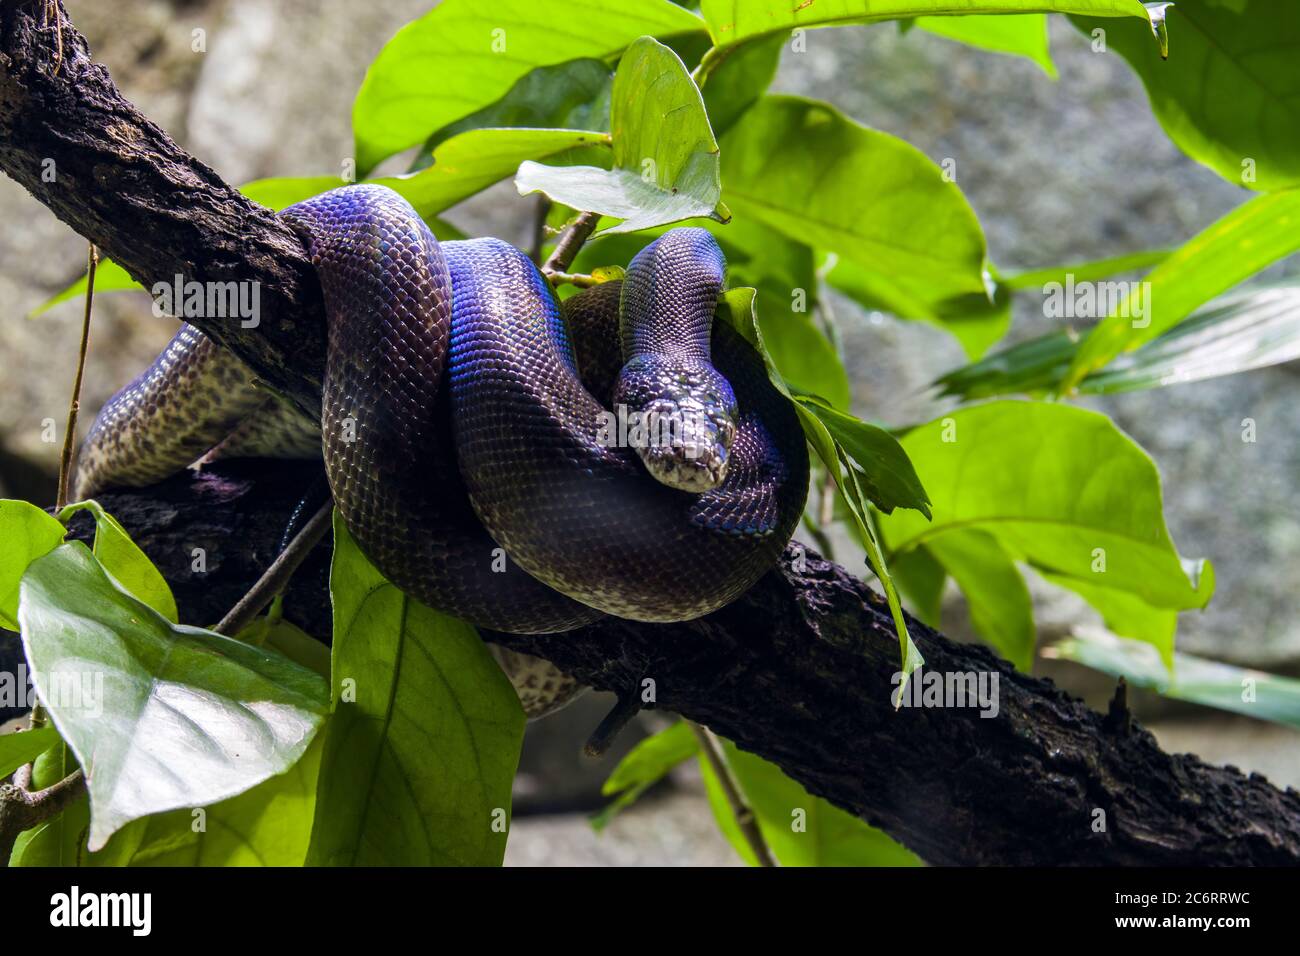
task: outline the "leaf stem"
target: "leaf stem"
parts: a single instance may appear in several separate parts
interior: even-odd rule
[[[776,864],[758,825],[756,816],[745,800],[738,783],[726,761],[719,739],[710,730],[692,721],[688,722],[699,742],[702,751],[719,782],[739,828],[760,866],[773,868]]]
[[[80,402],[80,397],[86,361],[93,303],[95,276],[99,259],[96,247],[93,243],[89,245],[87,264],[87,284],[83,322],[78,358],[61,457],[55,508],[62,509],[67,503],[74,441]]]
[[[275,559],[259,579],[213,629],[217,633],[233,637],[254,621],[257,615],[281,593],[294,573],[330,528],[333,510],[333,499],[329,498]]]

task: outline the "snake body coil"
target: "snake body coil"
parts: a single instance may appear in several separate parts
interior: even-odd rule
[[[760,357],[732,328],[711,321],[724,274],[721,252],[703,229],[673,229],[637,255],[622,283],[608,282],[568,299],[563,310],[529,258],[494,238],[440,244],[405,200],[385,187],[352,185],[293,206],[282,215],[304,237],[322,285],[328,324],[328,348],[319,443],[336,504],[358,544],[387,578],[418,600],[487,628],[524,633],[563,632],[608,614],[644,621],[681,621],[701,616],[732,601],[775,563],[801,515],[808,477],[807,451],[792,407],[769,382]],[[183,467],[214,445],[219,456],[268,452],[268,426],[246,423],[292,417],[270,408],[239,374],[236,361],[186,325],[152,367],[110,400],[92,428],[80,457],[76,491],[83,496],[109,484],[145,484]],[[307,454],[306,427],[293,425],[286,449]],[[628,443],[621,426],[630,416],[652,440]]]

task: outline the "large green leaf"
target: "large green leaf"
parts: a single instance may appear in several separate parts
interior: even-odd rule
[[[737,216],[753,217],[801,242],[839,254],[892,281],[913,300],[929,305],[964,295],[988,295],[984,275],[985,243],[976,217],[955,183],[945,181],[940,169],[916,149],[898,138],[856,124],[827,104],[793,97],[768,95],[754,104],[722,139],[722,170],[725,198]]]
[[[1173,668],[1175,654],[1174,650],[1178,612],[1171,609],[1153,607],[1132,593],[1101,586],[1093,582],[1079,578],[1045,573],[1044,578],[1050,582],[1079,594],[1099,613],[1106,628],[1115,635],[1140,641],[1155,648],[1166,667]]]
[[[702,0],[701,10],[717,46],[724,47],[773,32],[787,32],[792,29],[823,27],[934,15],[963,15],[1058,12],[1110,17],[1138,17],[1150,23],[1150,16],[1138,0],[815,0],[793,3],[788,0]],[[1146,26],[1149,37],[1153,28]]]
[[[858,478],[872,504],[887,514],[900,507],[913,509],[930,518],[929,498],[911,462],[897,439],[887,431],[814,401],[800,398],[799,403],[818,418],[836,443],[858,468]]]
[[[1075,356],[1061,387],[1074,388],[1089,372],[1102,367],[1121,352],[1133,350],[1183,320],[1197,308],[1277,260],[1300,249],[1300,188],[1257,197],[1232,211],[1176,250],[1147,276],[1146,282],[1090,332]]]
[[[96,294],[113,291],[142,290],[142,286],[138,283],[120,266],[111,260],[101,259],[96,268],[95,285]],[[34,318],[64,302],[84,297],[87,286],[87,279],[84,275],[66,288],[43,302],[28,314],[28,318]]]
[[[1142,24],[1121,21],[1105,23],[1076,18],[1074,22],[1085,33],[1104,26],[1106,47],[1117,51],[1129,62],[1145,84],[1154,113],[1172,140],[1188,155],[1210,167],[1232,183],[1264,191],[1300,184],[1300,142],[1295,133],[1300,124],[1300,74],[1295,61],[1300,52],[1300,17],[1292,0],[1202,0],[1171,4],[1167,16],[1169,32],[1174,36],[1172,56],[1162,62]]]
[[[181,809],[134,821],[115,834],[102,851],[85,855],[81,863],[92,866],[203,866],[301,866],[306,859],[311,833],[317,777],[322,747],[319,735],[290,769],[237,796],[201,809]]]
[[[34,730],[28,730],[0,735],[0,780],[7,777],[20,767],[33,762],[41,755],[59,742],[59,737],[54,728],[47,725]]]
[[[1134,685],[1152,688],[1164,696],[1300,728],[1300,681],[1251,669],[1241,668],[1181,653],[1174,653],[1172,671],[1166,668],[1159,655],[1149,645],[1101,632],[1077,632],[1073,637],[1054,645],[1043,653],[1077,662],[1127,680]]]
[[[737,48],[711,72],[702,90],[710,123],[715,135],[722,136],[738,118],[764,94],[775,77],[786,40],[783,36],[776,35]]]
[[[504,855],[513,778],[519,755],[525,717],[512,687],[473,628],[419,604],[388,583],[361,553],[336,513],[331,592],[334,609],[333,669],[334,707],[326,732],[309,862],[320,865],[499,865]]]
[[[437,146],[456,135],[475,129],[512,128],[609,130],[610,97],[613,75],[608,65],[601,60],[586,58],[534,69],[519,79],[504,96],[495,102],[439,130],[430,137],[412,165],[412,171],[423,169],[436,162],[434,152]]]
[[[699,752],[698,742],[688,723],[681,721],[639,742],[620,762],[603,784],[601,790],[602,796],[616,797],[592,819],[592,827],[598,831],[604,828],[614,816],[633,803],[650,787],[666,776],[673,768]]]
[[[19,585],[22,577],[33,560],[47,554],[62,542],[65,530],[62,524],[43,510],[25,501],[0,498],[0,626],[13,630],[18,630]]]
[[[960,409],[908,433],[901,441],[932,499],[934,521],[928,524],[918,513],[902,510],[881,519],[882,531],[891,551],[903,552],[959,529],[979,529],[995,537],[1009,556],[1044,569],[1136,595],[1158,608],[1183,609],[1204,607],[1212,592],[1212,576],[1208,562],[1189,577],[1165,527],[1159,477],[1152,460],[1104,415],[1058,403],[1003,401]]]
[[[1027,14],[1018,16],[922,16],[914,21],[915,26],[928,32],[984,50],[1025,57],[1036,64],[1049,76],[1054,78],[1058,75],[1050,51],[1046,16],[1041,14]]]
[[[553,200],[577,209],[592,211],[623,220],[620,224],[604,228],[603,233],[628,232],[697,217],[728,218],[718,211],[720,192],[718,146],[709,124],[701,94],[674,50],[647,36],[633,43],[620,61],[613,84],[610,121],[613,144],[613,168],[607,170],[590,166],[545,166],[529,161],[520,166],[516,181],[521,194],[540,190]]]
[[[910,289],[896,282],[893,278],[845,257],[836,255],[828,258],[825,279],[831,287],[851,298],[865,309],[889,312],[900,319],[926,322],[951,334],[961,345],[968,358],[977,359],[1006,334],[1011,322],[1011,297],[1009,288],[1000,283],[994,285],[992,298],[984,291],[966,294],[940,301],[930,300],[924,288]]]
[[[1032,665],[1036,641],[1032,602],[1028,589],[1020,572],[995,537],[985,531],[969,528],[949,531],[930,540],[926,548],[938,563],[954,580],[965,596],[972,625],[983,639],[1019,668],[1028,672]]]
[[[120,523],[105,511],[99,503],[92,499],[67,506],[59,513],[59,520],[66,523],[76,511],[87,511],[94,517],[96,528],[92,551],[102,566],[125,590],[173,623],[178,622],[178,610],[169,585],[156,567],[132,540]]]
[[[785,866],[916,866],[922,863],[915,855],[878,830],[823,799],[810,794],[773,763],[739,749],[729,741],[724,741],[724,755],[758,823],[763,839],[778,861]],[[700,764],[709,800],[721,830],[742,858],[752,865],[756,862],[748,843],[742,838],[734,814],[710,765],[701,757]]]
[[[371,64],[354,103],[352,114],[358,172],[364,174],[385,158],[424,141],[436,131],[502,98],[520,78],[535,68],[587,57],[608,60],[640,36],[678,36],[703,30],[703,21],[668,0],[624,0],[616,5],[594,0],[497,0],[489,5],[478,0],[445,0],[427,14],[398,31]]]
[[[201,629],[175,625],[122,589],[81,542],[70,542],[34,561],[21,579],[19,620],[36,687],[58,730],[85,768],[92,809],[89,845],[95,851],[121,826],[137,818],[177,808],[203,806],[242,792],[290,767],[302,754],[321,723],[326,709],[326,683],[317,675],[281,657]]]
[[[1191,382],[1238,373],[1300,359],[1300,283],[1284,282],[1245,290],[1224,296],[1137,350],[1118,356],[1102,369],[1089,373],[1076,388],[1082,394],[1119,393]],[[951,372],[936,381],[942,393],[970,399],[1012,393],[1038,394],[1058,389],[1078,348],[1077,337],[1064,331],[1032,339]]]

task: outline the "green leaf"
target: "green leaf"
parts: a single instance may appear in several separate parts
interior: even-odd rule
[[[238,640],[258,646],[269,647],[283,654],[291,660],[319,674],[327,679],[330,677],[331,649],[287,620],[264,616],[259,618],[237,635]]]
[[[0,625],[11,630],[18,630],[19,587],[22,576],[33,560],[47,554],[62,542],[65,530],[62,524],[43,510],[25,501],[0,498]]]
[[[1049,77],[1056,78],[1057,71],[1051,56],[1046,16],[1042,14],[1028,14],[1017,16],[922,16],[914,20],[915,26],[928,32],[984,50],[1024,57],[1037,64]]]
[[[892,557],[891,573],[899,590],[908,598],[913,614],[931,627],[938,628],[940,624],[943,594],[947,576],[945,569],[935,558],[926,546],[918,546],[901,555]]]
[[[1174,252],[1148,275],[1146,282],[1094,327],[1075,356],[1061,388],[1069,390],[1076,386],[1089,372],[1101,368],[1121,352],[1133,350],[1183,320],[1197,308],[1277,260],[1300,249],[1300,188],[1256,197],[1223,217]]]
[[[111,260],[101,259],[96,268],[95,294],[103,292],[135,290],[143,291],[143,287],[138,283],[120,266]],[[87,277],[83,275],[62,291],[56,294],[28,313],[28,318],[36,318],[55,306],[71,300],[84,298],[87,286]]]
[[[785,36],[775,35],[764,39],[738,47],[710,73],[702,91],[710,123],[715,135],[721,136],[764,94],[775,77],[786,40]]]
[[[993,286],[991,300],[987,292],[969,293],[940,301],[932,301],[901,286],[891,278],[851,260],[834,255],[824,276],[831,287],[853,299],[865,309],[885,311],[901,319],[925,322],[950,334],[959,342],[969,359],[977,359],[1006,334],[1011,322],[1011,291],[1000,282]]]
[[[202,806],[242,792],[287,769],[301,756],[323,719],[326,706],[324,680],[282,657],[198,628],[174,625],[120,587],[81,542],[70,542],[33,562],[21,581],[19,619],[37,690],[58,730],[86,769],[92,810],[89,847],[97,851],[120,826],[140,817],[181,807]]]
[[[1100,613],[1105,627],[1115,635],[1140,641],[1154,647],[1167,668],[1173,669],[1175,655],[1174,651],[1178,611],[1154,607],[1130,593],[1102,586],[1087,580],[1046,573],[1042,576],[1048,581],[1078,594]]]
[[[1080,394],[1111,394],[1188,383],[1289,362],[1300,357],[1300,282],[1283,282],[1225,295],[1136,351],[1118,356],[1103,369],[1089,373],[1076,389]],[[1078,347],[1076,337],[1064,332],[1033,339],[943,376],[935,384],[941,387],[941,394],[960,396],[967,399],[1018,392],[1027,394],[1044,393],[1058,388]]]
[[[1181,609],[1205,607],[1213,590],[1212,574],[1187,574],[1164,525],[1159,477],[1152,460],[1104,415],[1058,403],[1003,401],[963,408],[909,432],[901,441],[933,500],[934,521],[927,524],[917,513],[900,510],[882,519],[882,532],[893,554],[928,545],[952,530],[979,529],[995,537],[1008,555],[1042,569],[1133,594],[1158,608]]]
[[[98,502],[89,500],[65,506],[57,518],[65,524],[76,511],[88,511],[95,518],[96,530],[92,551],[105,570],[130,594],[150,607],[172,623],[178,622],[178,610],[169,585],[153,563],[133,541],[118,521],[106,512]]]
[[[668,0],[628,0],[612,5],[601,0],[498,0],[490,5],[477,0],[445,0],[432,11],[398,31],[371,64],[354,103],[352,113],[358,172],[364,175],[385,158],[424,141],[436,131],[503,98],[518,80],[535,68],[585,58],[609,60],[640,36],[679,36],[703,30],[702,20]]]
[[[1146,270],[1164,261],[1170,255],[1170,250],[1144,250],[1104,259],[1064,266],[1058,266],[1021,272],[1002,277],[1000,282],[1012,291],[1029,290],[1040,290],[1050,282],[1065,283],[1070,276],[1076,282],[1095,281],[1122,273]]]
[[[1147,89],[1152,109],[1168,135],[1183,151],[1234,184],[1266,192],[1300,184],[1300,145],[1294,132],[1300,124],[1300,73],[1295,66],[1300,48],[1300,20],[1292,4],[1273,0],[1224,0],[1220,2],[1182,2],[1170,5],[1167,25],[1175,36],[1173,55],[1163,62],[1139,23],[1119,22],[1105,23],[1107,48],[1120,52],[1138,74]],[[1075,18],[1075,25],[1087,34],[1101,24]]]
[[[1146,644],[1099,632],[1080,633],[1053,646],[1043,653],[1073,661],[1124,679],[1137,686],[1149,687],[1168,697],[1245,715],[1258,719],[1300,728],[1300,680],[1237,667],[1182,653],[1174,653],[1172,676],[1155,649]]]
[[[827,104],[793,97],[767,95],[753,105],[722,139],[722,171],[726,200],[737,216],[756,219],[796,240],[838,254],[883,277],[913,301],[931,309],[945,299],[973,294],[988,297],[984,274],[985,243],[976,217],[955,183],[946,182],[939,168],[912,146],[897,138],[856,124]]]
[[[4,779],[21,767],[33,762],[42,754],[60,742],[60,738],[53,727],[47,725],[34,730],[27,730],[0,735],[0,779]]]
[[[940,301],[928,301],[899,286],[893,279],[842,257],[833,256],[825,273],[826,280],[831,287],[853,299],[865,309],[885,311],[901,319],[922,321],[951,334],[961,345],[968,358],[977,359],[1006,334],[1011,322],[1011,291],[999,282],[992,287],[993,299],[986,292],[969,293]]]
[[[1152,18],[1138,0],[819,0],[793,3],[788,0],[702,0],[701,10],[717,47],[725,47],[774,32],[788,32],[792,29],[836,26],[933,15],[961,15],[1060,12],[1107,17],[1136,16],[1151,24]],[[1155,27],[1147,26],[1148,38]]]
[[[504,853],[513,778],[518,761],[525,717],[513,688],[473,628],[419,604],[388,583],[361,553],[336,512],[331,592],[334,609],[333,671],[334,707],[326,732],[309,863],[320,865],[499,865]]]
[[[137,820],[117,832],[103,850],[87,855],[82,862],[90,866],[213,867],[260,866],[302,866],[306,858],[311,834],[316,785],[322,747],[319,735],[290,769],[237,796],[202,809],[181,809]]]
[[[503,97],[488,106],[439,130],[430,137],[413,163],[410,171],[422,170],[435,162],[434,153],[437,146],[458,134],[477,129],[512,128],[609,130],[610,97],[613,75],[608,65],[601,60],[586,58],[535,68],[520,78]]]
[[[729,218],[718,210],[720,195],[718,145],[711,130],[701,95],[676,53],[648,36],[637,40],[623,56],[614,78],[610,118],[614,168],[607,170],[589,166],[553,167],[525,161],[519,168],[516,184],[521,195],[538,190],[563,205],[625,220],[597,234],[628,232],[697,217]]]
[[[736,778],[750,809],[754,812],[765,843],[783,866],[918,866],[921,862],[915,855],[878,830],[823,799],[812,795],[775,765],[724,740],[723,745],[726,762]],[[752,865],[756,863],[748,844],[742,837],[733,812],[709,763],[701,756],[700,765],[711,807],[722,831],[743,859]]]
[[[1032,602],[1028,589],[1020,572],[994,536],[975,529],[951,530],[931,540],[927,548],[934,558],[953,579],[965,596],[972,625],[981,637],[1021,670],[1029,671],[1032,666],[1036,641]]]
[[[911,462],[899,441],[887,431],[801,396],[797,400],[821,421],[836,443],[858,467],[858,476],[868,499],[881,511],[888,513],[899,507],[915,509],[926,517],[930,517],[929,498]]]
[[[688,723],[680,721],[641,741],[623,758],[603,784],[601,790],[602,796],[617,797],[590,820],[593,828],[599,832],[620,812],[638,799],[648,789],[668,774],[673,768],[699,752],[698,742]]]

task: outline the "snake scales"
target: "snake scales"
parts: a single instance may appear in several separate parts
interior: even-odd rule
[[[110,485],[146,485],[197,461],[236,456],[323,456],[335,504],[360,547],[391,582],[430,606],[492,629],[524,633],[563,632],[609,614],[644,621],[681,621],[701,616],[735,599],[775,563],[801,515],[809,474],[806,448],[793,410],[769,382],[760,358],[737,332],[712,318],[725,276],[722,253],[707,231],[674,228],[636,255],[623,280],[596,286],[559,303],[530,259],[495,238],[439,243],[404,198],[382,186],[338,188],[283,211],[308,248],[322,286],[329,329],[321,423],[306,422],[253,386],[246,366],[186,324],[154,363],[104,405],[80,452],[75,491],[82,498]],[[578,686],[547,663],[493,648],[533,717],[571,697]]]

